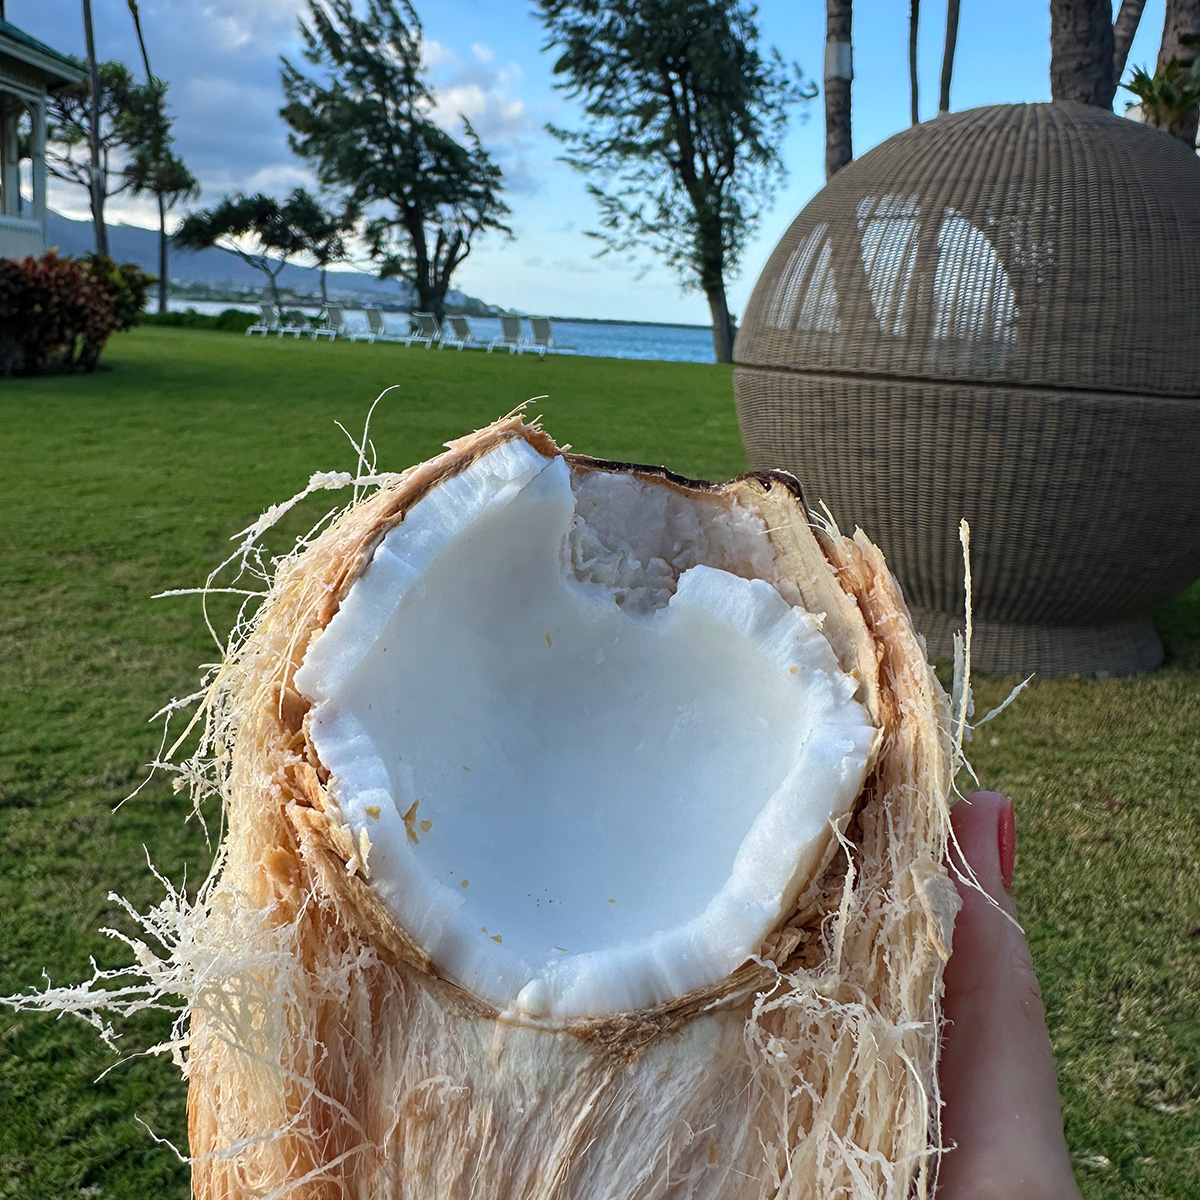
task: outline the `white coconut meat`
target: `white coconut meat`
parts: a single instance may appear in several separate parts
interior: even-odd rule
[[[421,497],[384,536],[295,673],[295,687],[311,706],[306,730],[355,845],[371,844],[364,870],[376,893],[442,976],[509,1017],[557,1022],[646,1009],[715,984],[754,956],[789,912],[861,790],[878,732],[815,618],[777,572],[762,518],[730,501],[686,495],[660,480],[566,463],[519,439],[503,442]]]

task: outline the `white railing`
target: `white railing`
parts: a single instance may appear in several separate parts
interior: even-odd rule
[[[30,219],[0,215],[0,257],[22,258],[28,255],[40,256],[45,251],[45,237],[42,222]]]

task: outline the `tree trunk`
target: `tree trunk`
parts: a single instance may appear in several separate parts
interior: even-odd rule
[[[1163,35],[1156,66],[1156,74],[1161,75],[1171,63],[1177,63],[1184,68],[1190,68],[1200,52],[1200,46],[1184,44],[1182,37],[1190,34],[1200,36],[1200,0],[1167,0]],[[1194,105],[1186,112],[1176,115],[1163,126],[1152,120],[1148,122],[1183,141],[1190,147],[1195,147],[1200,116],[1200,108]]]
[[[275,308],[282,318],[283,307],[277,283],[278,275],[282,270],[285,263],[280,263],[280,266],[273,272],[268,268],[264,269],[266,274],[268,275],[272,300]]]
[[[104,184],[101,171],[99,138],[100,104],[100,89],[93,28],[91,0],[83,0],[83,13],[90,88],[89,148],[90,152],[90,204],[94,229],[96,254],[108,256],[108,238],[103,214],[104,196]]]
[[[445,299],[448,284],[448,280],[437,285],[431,295],[427,310],[435,316],[440,325],[444,317]]]
[[[733,327],[728,308],[724,285],[723,283],[705,289],[712,319],[712,328],[715,357],[718,363],[732,363],[733,337]]]
[[[168,309],[167,297],[168,289],[168,240],[165,226],[166,208],[163,197],[160,192],[157,196],[159,215],[159,268],[158,291],[158,314],[165,314]]]
[[[1122,0],[1118,14],[1114,24],[1114,57],[1113,76],[1114,84],[1118,84],[1124,72],[1130,48],[1139,24],[1146,0]]]
[[[919,0],[910,0],[909,47],[910,105],[911,119],[911,124],[916,125],[919,121],[919,99],[917,61],[919,4]]]
[[[827,28],[824,78],[825,90],[826,140],[826,176],[827,180],[853,159],[851,115],[851,87],[853,76],[851,46],[852,0],[827,0]]]
[[[948,0],[947,9],[947,18],[943,58],[940,81],[939,102],[938,114],[950,112],[950,91],[959,20],[960,0]]]
[[[1114,64],[1114,32],[1111,0],[1051,0],[1051,58],[1050,77],[1052,98],[1056,101],[1076,102],[1111,109],[1115,93]]]
[[[319,272],[320,286],[320,300],[322,311],[327,310],[327,264],[321,264]]]

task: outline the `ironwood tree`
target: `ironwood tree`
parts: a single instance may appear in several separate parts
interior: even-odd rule
[[[628,252],[643,246],[662,256],[687,286],[700,289],[709,301],[717,361],[732,360],[733,326],[726,299],[726,278],[737,270],[742,252],[784,171],[778,149],[786,124],[788,107],[817,93],[774,51],[760,53],[753,7],[727,0],[537,0],[547,37],[546,48],[559,51],[553,69],[557,87],[583,103],[582,129],[548,128],[566,147],[565,161],[597,181],[587,185],[600,210],[600,229],[593,232],[607,251]]]
[[[282,308],[277,279],[290,259],[304,255],[314,258],[322,269],[346,254],[343,238],[352,217],[339,218],[328,213],[312,195],[298,187],[283,201],[261,194],[232,193],[212,208],[189,213],[174,235],[173,241],[182,248],[196,250],[216,247],[236,256],[266,275],[274,307]]]
[[[475,238],[488,231],[511,232],[504,222],[510,211],[501,198],[502,174],[465,118],[459,139],[433,120],[434,99],[422,61],[423,34],[420,20],[408,0],[370,0],[356,7],[348,0],[309,0],[308,19],[300,22],[304,58],[318,71],[310,76],[284,57],[282,75],[286,103],[280,112],[292,130],[288,141],[297,154],[314,164],[321,184],[344,190],[365,216],[365,233],[382,277],[403,278],[415,288],[419,307],[440,317],[453,273],[469,255]]]

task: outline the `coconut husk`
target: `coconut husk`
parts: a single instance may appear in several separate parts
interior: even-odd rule
[[[545,455],[561,453],[543,432],[513,416],[451,446],[442,456],[385,482],[281,566],[250,635],[225,666],[209,699],[228,820],[218,869],[193,915],[190,941],[188,1107],[194,1194],[202,1200],[367,1198],[374,1200],[598,1200],[646,1198],[903,1198],[930,1194],[939,1153],[937,1067],[940,983],[959,899],[942,866],[948,833],[952,753],[947,704],[881,553],[860,532],[850,537],[809,517],[794,479],[759,473],[715,488],[635,467],[666,485],[734,498],[763,517],[785,584],[812,611],[825,614],[824,630],[882,733],[855,809],[815,855],[796,908],[743,968],[718,984],[648,1011],[612,1014],[558,1028],[508,1020],[445,979],[376,896],[363,869],[371,848],[344,823],[306,728],[307,703],[291,682],[312,637],[325,627],[386,532],[430,489],[506,439],[524,438]],[[616,466],[568,455],[576,470]]]

